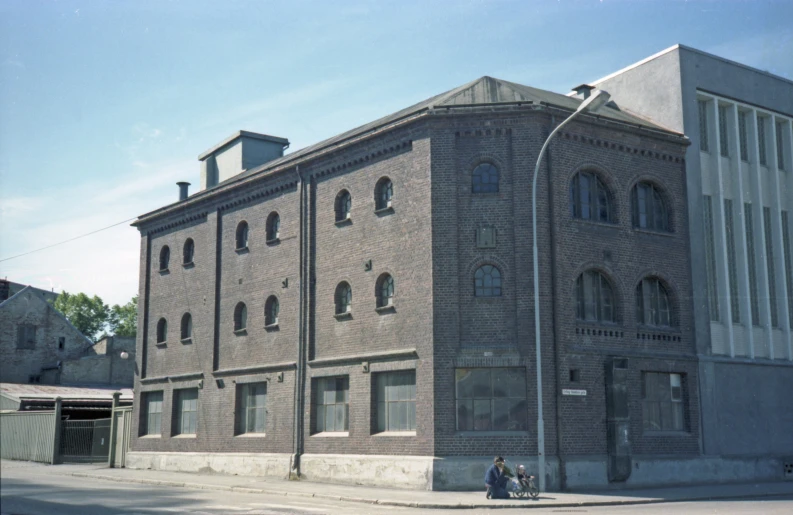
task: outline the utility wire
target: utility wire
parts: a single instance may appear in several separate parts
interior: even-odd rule
[[[21,254],[5,258],[0,259],[0,263],[6,261],[24,256],[60,245],[106,230],[131,221],[136,219],[139,217],[135,217],[128,219],[103,228],[87,233],[56,243]]]

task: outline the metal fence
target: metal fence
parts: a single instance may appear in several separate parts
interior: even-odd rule
[[[4,459],[32,461],[47,463],[52,463],[53,459],[55,424],[55,414],[51,412],[12,412],[10,413],[0,413],[0,456]]]
[[[113,462],[111,466],[116,467],[125,467],[125,462],[126,454],[129,449],[131,438],[131,427],[132,407],[117,408],[114,410],[115,424],[115,452],[113,458]]]
[[[63,462],[77,463],[98,462],[107,461],[110,444],[110,434],[111,418],[105,419],[82,421],[75,421],[67,420],[62,422],[60,446],[60,457]]]

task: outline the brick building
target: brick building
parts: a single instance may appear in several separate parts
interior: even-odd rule
[[[438,489],[480,488],[485,467],[496,453],[537,469],[537,405],[531,232],[530,177],[545,136],[582,101],[486,76],[382,119],[283,157],[286,140],[242,131],[201,155],[201,191],[137,219],[141,240],[135,426],[127,466],[285,476],[291,471],[311,480]],[[688,139],[611,105],[592,115],[583,115],[564,129],[550,146],[538,182],[538,212],[546,472],[550,488],[658,481],[657,457],[694,461],[700,453],[698,377],[693,331],[684,160]]]

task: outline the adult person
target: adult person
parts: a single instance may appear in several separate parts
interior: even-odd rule
[[[500,456],[494,457],[493,464],[488,469],[485,475],[485,482],[487,489],[486,498],[499,499],[507,499],[510,497],[507,491],[508,475],[509,471],[505,469],[504,458]]]

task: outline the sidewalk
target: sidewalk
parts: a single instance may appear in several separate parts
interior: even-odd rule
[[[499,500],[486,500],[484,492],[450,492],[420,491],[340,485],[302,481],[289,481],[270,478],[200,474],[146,470],[112,469],[83,465],[58,465],[47,469],[49,473],[125,483],[142,483],[162,486],[269,494],[303,498],[321,498],[352,502],[422,508],[530,508],[599,506],[645,504],[720,499],[751,498],[782,496],[793,496],[793,482],[688,486],[670,488],[623,490],[577,493],[544,493],[536,500],[521,499]]]

